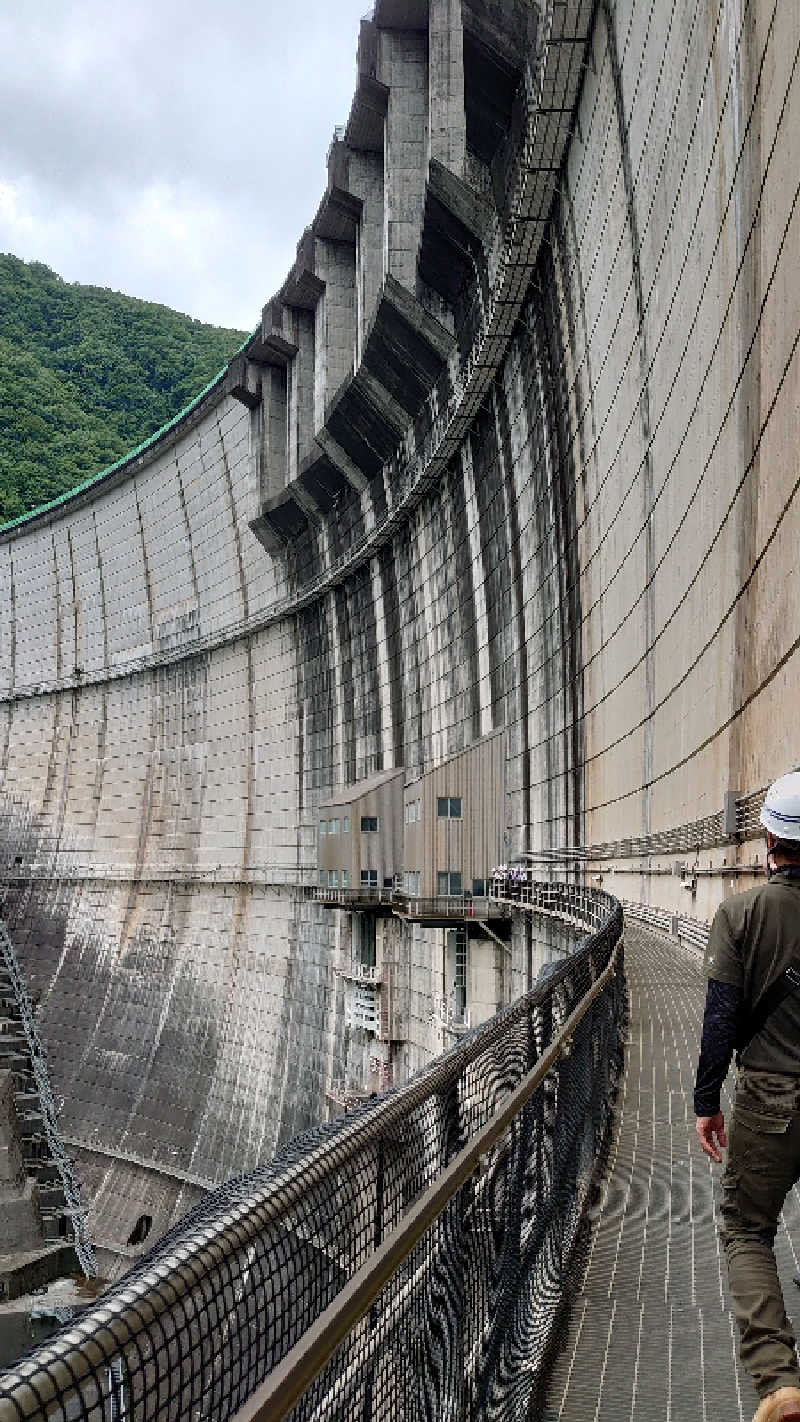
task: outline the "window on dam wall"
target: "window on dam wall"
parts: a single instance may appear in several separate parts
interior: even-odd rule
[[[462,876],[461,871],[447,870],[437,872],[437,894],[441,896],[461,896],[463,889]]]
[[[462,801],[461,797],[437,797],[437,818],[443,819],[462,820]]]

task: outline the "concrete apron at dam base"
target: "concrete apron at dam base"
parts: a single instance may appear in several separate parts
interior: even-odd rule
[[[692,1096],[705,992],[701,960],[666,937],[629,924],[625,933],[625,959],[630,1001],[630,1021],[609,1168],[582,1284],[573,1304],[568,1340],[554,1370],[543,1422],[748,1422],[758,1404],[754,1389],[738,1363],[738,1339],[728,1297],[726,1260],[716,1231],[715,1198],[722,1166],[712,1166],[696,1142]],[[800,1322],[800,1293],[794,1282],[800,1249],[800,1197],[796,1186],[788,1197],[775,1247],[788,1313]],[[731,1109],[733,1076],[729,1076],[721,1104],[727,1120]]]

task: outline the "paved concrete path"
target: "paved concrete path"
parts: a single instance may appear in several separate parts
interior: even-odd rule
[[[692,1092],[705,990],[701,961],[661,936],[629,923],[625,936],[631,1024],[608,1177],[581,1291],[575,1301],[567,1345],[556,1367],[545,1416],[548,1422],[726,1422],[749,1422],[756,1405],[754,1389],[738,1367],[736,1334],[727,1296],[727,1269],[715,1229],[713,1190],[721,1170],[703,1156],[694,1138]],[[787,1202],[776,1248],[788,1309],[800,1329],[800,1292],[791,1279],[800,1267],[800,1195],[796,1188]],[[724,1110],[730,1110],[730,1076]]]

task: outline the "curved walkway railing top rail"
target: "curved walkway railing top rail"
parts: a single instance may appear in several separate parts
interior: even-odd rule
[[[294,1418],[423,1418],[475,1414],[518,1419],[544,1384],[549,1357],[563,1334],[567,1296],[577,1271],[584,1220],[607,1130],[618,1066],[624,1005],[620,904],[602,891],[563,885],[564,906],[590,930],[572,954],[530,992],[471,1034],[403,1087],[295,1140],[269,1166],[210,1195],[102,1300],[0,1379],[0,1422],[75,1414],[94,1422],[113,1415],[150,1422],[189,1417],[223,1419],[240,1410],[339,1298],[351,1300],[380,1254],[437,1193],[447,1196],[379,1288],[292,1412]],[[262,1412],[263,1418],[286,1415],[286,1393],[281,1409]]]

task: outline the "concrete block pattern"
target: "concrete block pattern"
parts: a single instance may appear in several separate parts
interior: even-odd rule
[[[411,780],[495,731],[504,744],[504,854],[612,843],[678,829],[720,810],[727,790],[753,791],[797,761],[793,725],[783,712],[797,700],[797,409],[800,302],[796,279],[800,21],[790,0],[733,7],[568,4],[557,8],[548,48],[537,45],[534,6],[430,0],[428,35],[398,0],[363,27],[358,97],[330,159],[344,238],[322,210],[248,360],[261,403],[249,410],[221,387],[185,427],[75,502],[0,537],[0,747],[5,789],[25,802],[71,856],[76,878],[63,942],[25,947],[25,967],[43,997],[42,1024],[73,1137],[94,1196],[95,1232],[109,1258],[125,1259],[136,1215],[150,1212],[161,1231],[208,1185],[255,1163],[324,1111],[326,1084],[371,1069],[371,1044],[346,1025],[342,965],[352,950],[353,924],[305,895],[315,877],[318,804],[361,779],[402,765]],[[374,1059],[400,1077],[442,1049],[442,930],[395,925],[382,943],[406,1036]],[[404,373],[383,328],[388,279],[456,345],[403,405]],[[680,886],[658,857],[630,854],[605,871],[607,888],[677,912]],[[535,970],[534,948],[516,924],[498,986],[488,949],[473,974],[480,1003],[521,990]],[[728,884],[721,875],[698,890],[697,909],[709,915]],[[467,242],[457,278],[438,269],[448,243]],[[254,536],[273,506],[286,514],[280,537]],[[753,843],[708,856],[752,857]],[[287,514],[288,482],[304,496]]]

